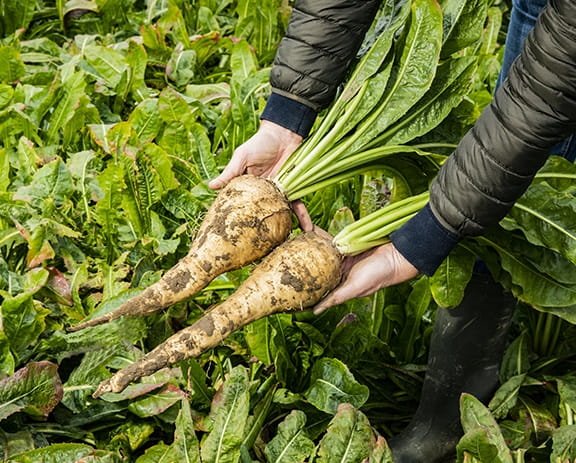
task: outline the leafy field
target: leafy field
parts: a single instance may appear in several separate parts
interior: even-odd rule
[[[87,317],[109,312],[153,282],[184,255],[214,194],[205,185],[226,163],[235,148],[254,132],[269,92],[268,75],[275,50],[287,24],[289,5],[285,0],[82,0],[30,1],[0,0],[0,329],[0,457],[7,462],[208,462],[391,461],[385,438],[402,431],[417,406],[436,307],[457,305],[478,256],[486,262],[495,277],[519,298],[510,345],[501,368],[501,386],[487,408],[468,395],[462,401],[463,424],[467,433],[460,443],[458,462],[566,462],[576,460],[576,377],[574,373],[576,282],[575,191],[576,166],[552,157],[508,217],[485,237],[464,241],[432,278],[424,277],[333,309],[318,317],[306,312],[276,315],[255,322],[200,357],[160,371],[118,393],[91,398],[98,384],[201,316],[206,308],[226,298],[249,275],[249,267],[221,276],[195,297],[150,317],[123,319],[73,334],[65,329]],[[466,80],[465,92],[415,143],[429,151],[434,164],[406,154],[351,179],[305,197],[314,222],[334,234],[352,221],[390,203],[424,191],[435,170],[490,99],[498,72],[506,7],[481,0],[445,0],[443,9],[462,13],[449,42],[458,57],[469,58],[475,67]],[[375,37],[377,26],[368,35],[364,53]]]

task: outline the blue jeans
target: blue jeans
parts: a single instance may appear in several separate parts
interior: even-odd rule
[[[498,82],[498,86],[505,79],[510,69],[511,64],[521,52],[524,41],[529,33],[534,28],[538,15],[547,3],[547,0],[513,0],[511,16],[506,38],[504,57],[501,71]],[[551,153],[562,156],[572,161],[576,160],[576,134],[573,134],[563,141],[551,149]]]

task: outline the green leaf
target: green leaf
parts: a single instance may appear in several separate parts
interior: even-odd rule
[[[498,389],[488,405],[494,417],[498,419],[506,417],[507,415],[517,403],[520,389],[524,383],[526,378],[526,374],[522,374],[512,377]]]
[[[181,402],[181,408],[175,423],[176,427],[172,447],[177,457],[175,463],[201,463],[200,454],[199,443],[194,430],[194,424],[192,419],[190,405],[188,401],[184,398]]]
[[[500,381],[503,383],[515,376],[528,372],[530,367],[529,350],[529,339],[527,333],[524,332],[513,341],[507,349],[503,358],[500,369]]]
[[[475,255],[462,246],[458,246],[448,256],[430,279],[430,289],[435,301],[440,307],[449,308],[458,306],[462,300],[464,296],[465,289],[472,276],[474,266],[476,259]]]
[[[122,53],[110,48],[97,45],[88,45],[83,50],[85,58],[95,72],[96,76],[102,78],[108,87],[115,90],[121,82],[125,73],[127,73],[129,68],[125,57]]]
[[[576,265],[576,202],[572,191],[559,191],[546,182],[536,182],[530,186],[524,195],[519,199],[506,218],[501,223],[504,228],[510,230],[521,229],[531,243],[546,247],[559,253]]]
[[[342,463],[346,462],[351,463],[362,461],[370,455],[373,445],[374,437],[368,419],[359,411],[349,404],[341,404],[336,414],[330,423],[326,433],[319,445],[317,462],[322,463]]]
[[[458,444],[457,448],[458,460],[460,463],[465,452],[473,456],[483,462],[502,463],[513,463],[512,457],[495,420],[488,409],[477,399],[470,394],[464,393],[460,398],[461,421],[465,434]]]
[[[442,16],[441,11],[437,3],[429,0],[414,0],[411,5],[411,17],[408,31],[403,44],[402,52],[393,70],[387,90],[382,102],[377,107],[356,130],[360,136],[354,135],[353,142],[349,148],[349,152],[356,152],[371,145],[374,139],[387,128],[406,113],[425,93],[431,86],[437,66],[442,37]]]
[[[404,26],[409,16],[410,10],[410,6],[409,2],[404,3],[399,12],[394,15],[394,2],[387,2],[384,7],[385,15],[379,25],[381,31],[372,45],[368,49],[360,61],[355,67],[353,73],[348,80],[340,98],[343,105],[349,102],[354,95],[356,95],[365,82],[380,71],[393,43],[394,37],[400,28]]]
[[[413,361],[418,352],[417,347],[417,340],[421,338],[421,326],[423,318],[432,301],[432,294],[430,290],[429,282],[428,278],[422,277],[414,284],[413,289],[408,298],[406,306],[406,316],[404,325],[399,336],[400,344],[400,350],[399,354],[404,361],[409,363]]]
[[[188,104],[184,96],[172,88],[170,87],[166,87],[162,91],[159,97],[158,108],[160,116],[165,123],[169,124],[174,123],[178,125],[182,125],[187,128],[191,127],[195,121],[195,108],[191,108]]]
[[[0,329],[0,379],[1,379],[9,375],[13,374],[15,367],[15,361],[14,357],[10,351],[10,343],[4,332]]]
[[[243,39],[233,45],[231,57],[232,78],[240,82],[253,76],[257,69],[257,62],[249,43]]]
[[[251,353],[262,362],[266,365],[271,365],[273,360],[273,354],[272,350],[274,347],[272,343],[273,330],[267,318],[262,318],[251,323],[243,329],[244,335]]]
[[[34,175],[32,180],[29,185],[20,187],[14,194],[14,199],[18,200],[27,201],[40,211],[44,212],[48,216],[53,213],[54,209],[61,206],[68,201],[73,191],[73,184],[71,174],[62,160],[58,158],[47,164],[38,170]]]
[[[81,461],[83,463],[120,463],[121,459],[116,455],[106,451],[100,450],[94,450],[93,448],[83,444],[54,444],[49,446],[41,448],[20,454],[13,457],[8,460],[9,463],[77,463]]]
[[[181,367],[185,379],[190,388],[191,398],[194,403],[198,403],[204,406],[209,406],[212,400],[213,395],[213,391],[207,387],[207,381],[208,379],[206,374],[196,359],[192,358],[182,362]]]
[[[310,386],[304,395],[308,402],[320,410],[330,414],[336,414],[338,407],[341,403],[349,403],[358,408],[362,406],[368,398],[369,392],[368,387],[357,382],[354,377],[345,364],[336,359],[326,358],[321,358],[314,365],[311,373]]]
[[[236,367],[232,371],[220,391],[215,396],[210,414],[210,419],[213,424],[212,430],[206,439],[202,441],[201,454],[203,463],[230,463],[238,461],[249,411],[249,402],[248,379],[247,371],[242,367]]]
[[[175,456],[171,446],[168,445],[161,442],[147,449],[145,453],[136,459],[135,463],[180,463],[180,461],[175,460]]]
[[[31,432],[27,431],[20,431],[12,433],[8,433],[0,430],[0,439],[3,445],[0,448],[0,458],[3,458],[3,461],[8,461],[10,457],[31,450],[35,448],[33,437]]]
[[[194,78],[196,63],[196,52],[193,50],[184,50],[180,47],[176,47],[173,52],[166,66],[166,76],[179,87],[182,87],[186,85]]]
[[[386,441],[382,436],[378,436],[375,446],[370,456],[368,463],[394,463],[391,451]]]
[[[533,441],[539,443],[543,443],[558,426],[556,420],[556,410],[550,410],[548,404],[542,404],[535,402],[528,397],[524,395],[520,397],[520,402],[518,406],[518,420],[526,424],[526,427],[530,429]],[[525,381],[529,381],[528,377]]]
[[[103,234],[107,238],[109,249],[109,254],[114,255],[115,242],[113,243],[114,239],[118,231],[117,227],[122,217],[122,211],[121,207],[122,197],[122,192],[125,188],[124,177],[124,170],[121,164],[108,163],[106,167],[98,177],[97,181],[102,192],[102,196],[98,201],[95,207],[95,215],[97,222],[101,225]]]
[[[57,372],[58,366],[45,360],[41,362],[32,362],[9,377],[0,382],[0,421],[17,412],[23,412],[35,417],[41,417],[46,418],[61,400],[63,395],[62,384]]]
[[[276,436],[269,441],[265,448],[266,461],[269,463],[298,463],[303,461],[312,455],[315,447],[313,442],[307,434],[305,429],[306,419],[305,413],[299,410],[294,410],[279,424]]]
[[[446,57],[466,47],[474,44],[480,40],[483,30],[488,8],[488,2],[485,0],[469,0],[464,1],[459,15],[457,20],[454,24],[451,17],[452,27],[446,31],[447,35],[444,40],[444,45],[441,53],[442,57]],[[450,7],[450,11],[457,11],[460,5],[451,2],[456,8]]]
[[[190,128],[189,134],[192,151],[192,155],[196,165],[203,179],[207,180],[213,178],[219,174],[219,170],[214,156],[211,150],[211,143],[206,128],[200,124],[193,124]]]
[[[559,255],[545,248],[531,245],[519,237],[515,237],[510,234],[501,233],[488,235],[477,239],[479,242],[487,244],[495,250],[500,258],[502,267],[510,276],[512,281],[512,287],[510,288],[516,297],[525,302],[532,305],[554,313],[568,320],[576,320],[569,308],[576,304],[576,266]]]
[[[137,423],[129,421],[114,429],[108,445],[107,448],[116,450],[122,452],[132,452],[143,446],[148,440],[155,430],[153,425],[149,423]]]
[[[19,29],[27,29],[33,17],[37,4],[34,2],[22,2],[11,0],[0,0],[0,7],[2,14],[0,17],[0,37],[5,37],[10,35]],[[0,69],[4,68],[1,65]]]
[[[7,46],[0,46],[0,82],[8,84],[11,84],[16,82],[24,76],[26,71],[20,55],[19,51],[13,47]]]
[[[352,212],[348,207],[343,207],[337,211],[332,218],[330,225],[327,231],[333,236],[334,236],[338,233],[344,228],[354,222],[354,217]]]
[[[14,89],[10,85],[4,84],[0,84],[0,110],[4,109],[5,107],[9,105],[13,97],[14,93]]]
[[[447,60],[438,67],[435,78],[426,94],[414,105],[415,109],[411,111],[398,121],[378,139],[378,143],[399,144],[404,144],[429,132],[437,126],[447,117],[451,110],[457,106],[468,93],[472,84],[472,80],[477,69],[476,60],[470,56]]]
[[[263,2],[255,5],[249,0],[240,0],[236,10],[238,14],[238,20],[235,31],[235,36],[246,38],[248,43],[254,47],[259,57],[263,57],[274,52],[280,39],[283,28],[279,22],[283,13],[283,4],[278,0],[267,2]]]
[[[49,311],[36,304],[33,299],[34,295],[47,284],[49,273],[46,269],[34,269],[27,273],[24,287],[16,296],[12,296],[2,291],[2,296],[5,298],[0,306],[0,313],[1,329],[10,343],[10,347],[16,358],[21,360],[29,349],[34,346],[38,338],[45,328],[45,319]]]
[[[137,416],[143,418],[156,416],[164,412],[171,407],[182,400],[185,394],[184,392],[174,385],[168,385],[159,392],[150,394],[145,397],[131,401],[127,409]]]
[[[48,144],[58,143],[60,130],[64,128],[66,124],[73,120],[77,115],[75,114],[83,99],[87,99],[85,92],[86,84],[84,72],[76,72],[63,82],[61,87],[57,90],[57,95],[55,99],[56,106],[48,122],[47,137]]]
[[[148,97],[151,92],[146,86],[145,77],[146,68],[148,63],[148,58],[145,47],[133,40],[129,42],[129,46],[125,56],[126,62],[129,67],[131,76],[131,90],[135,99],[138,101],[143,100]]]
[[[146,190],[145,194],[149,198],[146,203],[148,207],[157,202],[164,193],[170,190],[177,188],[179,184],[174,174],[172,167],[172,163],[168,153],[157,145],[149,143],[138,154],[137,159],[137,163],[143,179],[146,179]]]
[[[569,374],[561,377],[555,378],[557,383],[559,397],[561,402],[560,405],[561,410],[561,415],[564,414],[562,408],[568,406],[572,410],[576,410],[576,376]]]
[[[567,426],[562,426],[554,431],[552,437],[552,453],[550,456],[550,462],[568,462],[576,460],[576,425],[571,425]]]
[[[162,126],[162,122],[158,110],[158,99],[146,99],[141,102],[138,105],[131,114],[128,120],[133,126],[137,138],[142,145],[152,142],[159,133]]]

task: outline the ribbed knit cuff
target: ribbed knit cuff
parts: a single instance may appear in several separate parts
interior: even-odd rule
[[[297,101],[273,92],[268,100],[265,108],[260,118],[275,123],[296,133],[304,138],[308,135],[316,118],[317,114],[313,109]]]
[[[443,261],[457,244],[459,240],[457,236],[442,226],[434,215],[429,205],[426,205],[419,213],[390,236],[391,240],[398,251],[413,265],[421,272],[427,275],[432,275]]]

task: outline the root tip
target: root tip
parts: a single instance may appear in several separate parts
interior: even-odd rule
[[[106,380],[102,382],[101,382],[97,389],[96,390],[92,395],[93,398],[96,399],[100,397],[104,394],[111,392],[113,392],[110,384],[110,380]]]

